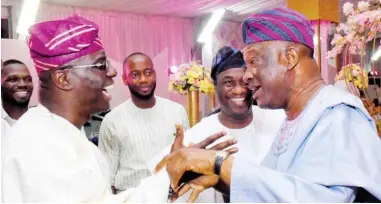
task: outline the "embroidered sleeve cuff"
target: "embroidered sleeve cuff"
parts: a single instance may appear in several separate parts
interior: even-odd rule
[[[260,166],[257,165],[244,158],[237,155],[234,159],[232,168],[231,177],[230,200],[230,202],[234,203],[239,202],[237,203],[248,202],[254,202],[259,201],[254,197],[256,197],[255,192],[255,186],[257,178],[260,176]]]

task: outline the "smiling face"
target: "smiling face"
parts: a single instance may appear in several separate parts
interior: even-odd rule
[[[156,86],[156,74],[154,69],[152,60],[148,56],[141,54],[136,54],[138,55],[131,56],[124,65],[124,69],[123,80],[125,84],[129,87],[131,94],[137,98],[144,100],[147,100],[153,97]]]
[[[104,51],[101,50],[85,56],[67,65],[68,69],[60,71],[59,69],[55,75],[57,83],[60,83],[60,86],[65,87],[65,80],[67,80],[70,84],[73,95],[78,103],[91,114],[106,111],[110,108],[109,102],[111,99],[111,95],[107,91],[107,89],[112,87],[113,83],[113,77],[117,76],[116,70],[108,65],[106,56]],[[68,75],[65,76],[59,73],[65,73]],[[77,68],[76,66],[82,66]]]
[[[32,78],[28,69],[24,64],[15,63],[13,64],[9,64],[3,67],[1,71],[1,84],[2,100],[10,103],[15,105],[26,106],[28,105],[33,91],[33,85]]]
[[[251,107],[252,98],[251,91],[249,91],[246,85],[243,81],[243,77],[245,72],[245,68],[230,68],[220,73],[217,78],[217,93],[221,108],[221,111],[228,116],[235,118],[241,118],[245,116],[250,113]]]
[[[285,42],[277,41],[269,41],[248,45],[244,50],[244,57],[247,67],[244,77],[244,81],[248,83],[250,88],[253,92],[253,99],[257,101],[258,106],[262,108],[269,108],[273,109],[284,108],[289,95],[288,84],[287,62],[284,52],[287,44]]]

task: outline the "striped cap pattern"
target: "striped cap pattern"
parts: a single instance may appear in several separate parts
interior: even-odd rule
[[[309,20],[303,15],[291,9],[285,8],[277,8],[263,11],[252,15],[245,19],[242,24],[242,32],[245,45],[266,41],[286,41],[298,43],[305,45],[310,48],[314,49],[313,39],[314,31]]]
[[[80,16],[77,15],[61,20],[41,22],[32,26],[29,30],[29,36],[27,43],[30,50],[31,57],[34,62],[37,73],[57,68],[71,61],[103,49],[102,43],[98,35],[99,29],[98,25]]]

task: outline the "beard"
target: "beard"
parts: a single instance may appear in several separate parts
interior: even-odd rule
[[[3,94],[1,95],[2,99],[2,103],[6,102],[6,103],[14,105],[12,106],[22,107],[26,107],[28,106],[30,101],[30,97],[26,99],[18,100],[11,96],[6,95],[8,94]]]
[[[131,95],[132,95],[141,100],[147,100],[153,97],[156,87],[156,85],[155,83],[151,91],[151,92],[146,95],[143,95],[133,89],[134,88],[129,87],[129,89],[131,93]]]

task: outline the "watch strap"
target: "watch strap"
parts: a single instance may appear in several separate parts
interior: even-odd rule
[[[216,157],[214,167],[214,174],[218,175],[219,177],[221,170],[222,164],[224,160],[224,158],[222,156],[218,155],[216,155]]]

